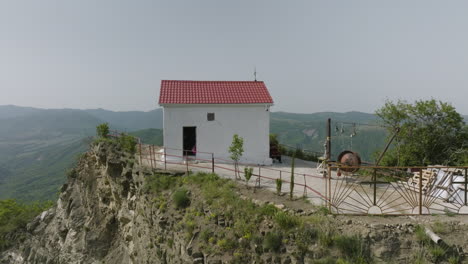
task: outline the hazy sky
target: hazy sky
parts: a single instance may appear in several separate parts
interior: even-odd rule
[[[7,104],[48,108],[103,108],[115,110],[148,110],[156,108],[161,79],[209,80],[253,80],[253,70],[256,65],[259,79],[265,81],[275,101],[274,111],[307,112],[353,110],[371,112],[383,104],[385,99],[405,99],[409,100],[434,98],[450,102],[463,114],[468,114],[468,1],[393,0],[389,1],[325,0],[321,1],[225,0],[149,1],[43,0],[39,1],[5,0],[0,2],[0,105]]]

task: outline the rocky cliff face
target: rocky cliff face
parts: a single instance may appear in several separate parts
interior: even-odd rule
[[[44,212],[28,225],[24,233],[11,235],[11,239],[22,237],[24,241],[2,255],[2,263],[184,263],[193,262],[193,257],[186,254],[186,250],[181,250],[186,246],[183,239],[169,229],[163,228],[158,224],[160,216],[154,209],[142,187],[145,175],[152,173],[134,162],[134,157],[118,150],[118,146],[110,144],[100,144],[95,146],[79,160],[78,164],[68,175],[68,183],[63,186],[56,207]],[[174,248],[153,247],[157,244],[156,237],[171,237],[174,241]],[[168,259],[168,255],[176,256],[172,259]]]

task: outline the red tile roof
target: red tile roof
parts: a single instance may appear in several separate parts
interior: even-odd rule
[[[265,85],[262,81],[190,81],[168,80],[162,80],[159,100],[159,104],[254,104],[261,103],[272,104],[273,101]]]

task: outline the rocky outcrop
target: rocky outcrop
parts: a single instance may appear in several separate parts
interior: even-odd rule
[[[15,236],[21,236],[23,241],[4,253],[0,258],[0,263],[193,263],[202,263],[199,256],[189,256],[184,249],[186,245],[185,239],[170,228],[164,225],[164,218],[153,206],[143,189],[144,177],[153,173],[135,163],[134,157],[120,150],[116,144],[102,143],[96,145],[79,160],[77,166],[68,175],[68,182],[63,186],[56,206],[40,215],[27,225],[26,230],[20,234],[16,233],[11,235],[11,239],[16,241]],[[173,248],[169,247],[162,241],[171,238]]]

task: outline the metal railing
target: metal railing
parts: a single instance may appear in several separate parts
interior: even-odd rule
[[[328,167],[327,186],[327,195],[328,207],[331,212],[338,214],[353,214],[366,215],[370,214],[387,215],[416,215],[439,214],[468,214],[468,166],[440,166],[406,167],[367,166],[351,167],[342,166],[338,164],[332,164]],[[348,175],[337,176],[336,170],[340,170]],[[356,173],[345,173],[356,169]]]
[[[344,166],[338,163],[330,162],[326,168],[327,174],[294,173],[295,195],[301,194],[311,200],[328,208],[331,213],[336,214],[369,215],[416,215],[439,214],[468,214],[468,166],[430,166],[408,167],[394,167],[363,165],[355,167]],[[187,155],[193,151],[143,144],[140,139],[136,137],[140,164],[156,169],[185,170],[187,174],[193,171],[215,173],[236,179],[243,174],[246,167],[254,168],[252,176],[254,188],[266,187],[276,190],[276,182],[279,178],[282,183],[282,188],[291,183],[291,171],[254,164],[239,163],[233,167],[234,161],[215,157],[211,152],[196,151],[195,155]],[[123,134],[118,132],[112,132],[110,136],[117,137]],[[315,170],[314,166],[306,169]]]
[[[265,187],[273,189],[276,189],[276,180],[280,179],[282,183],[282,188],[285,188],[285,184],[291,184],[291,171],[268,167],[256,164],[239,163],[234,167],[234,161],[215,157],[214,153],[197,151],[195,156],[187,155],[192,150],[185,150],[145,144],[139,143],[138,147],[140,163],[154,169],[167,169],[185,170],[187,174],[193,170],[204,172],[218,173],[222,176],[236,178],[236,175],[244,175],[244,168],[248,167],[254,168],[252,176],[253,182],[255,188]],[[317,175],[305,173],[294,173],[295,196],[304,196],[314,200],[324,205],[326,198],[323,193],[326,179],[323,175]],[[174,150],[186,155],[179,155],[170,154],[170,150]]]

